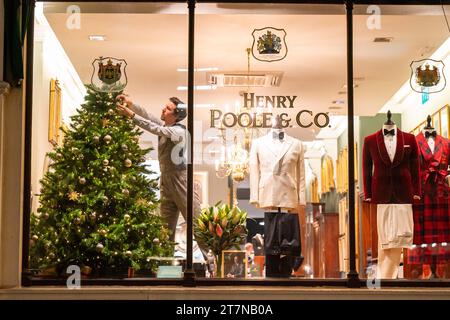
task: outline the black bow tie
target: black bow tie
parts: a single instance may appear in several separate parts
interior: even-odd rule
[[[435,132],[437,131],[427,132],[429,131],[425,132],[425,136],[428,140],[429,137],[432,137],[436,138],[437,133]]]
[[[284,132],[273,132],[273,138],[276,139],[283,140],[284,138]]]
[[[385,137],[386,135],[390,135],[395,136],[395,129],[389,130],[385,129],[383,130],[384,132]]]

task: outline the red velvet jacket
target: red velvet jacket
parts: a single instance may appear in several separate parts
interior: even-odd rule
[[[414,135],[397,130],[397,143],[396,154],[392,163],[390,159],[384,141],[384,136],[381,130],[365,138],[363,149],[363,178],[365,199],[371,198],[371,202],[376,204],[399,203],[413,203],[413,195],[420,195],[419,168],[419,156],[418,147]]]

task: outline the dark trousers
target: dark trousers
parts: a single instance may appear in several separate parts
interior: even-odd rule
[[[266,277],[288,277],[291,275],[292,269],[298,267],[299,259],[301,256],[301,247],[300,232],[298,218],[297,214],[265,212],[264,237],[264,243],[266,259]]]

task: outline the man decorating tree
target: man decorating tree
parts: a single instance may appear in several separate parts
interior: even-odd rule
[[[185,220],[187,220],[187,181],[186,160],[184,156],[186,132],[186,127],[180,123],[187,115],[186,105],[179,99],[175,97],[171,97],[162,110],[160,119],[149,113],[143,108],[133,103],[127,94],[122,94],[116,97],[119,102],[117,106],[119,113],[132,119],[136,125],[145,130],[158,136],[158,157],[161,174],[160,181],[161,205],[160,209],[162,217],[165,219],[171,232],[169,240],[174,241],[179,212],[181,212]],[[193,197],[194,219],[200,214],[200,203],[198,194],[194,191]]]

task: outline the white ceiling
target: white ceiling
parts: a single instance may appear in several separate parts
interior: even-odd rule
[[[251,70],[272,70],[285,72],[280,88],[251,90],[257,94],[270,95],[297,95],[296,109],[288,111],[294,116],[300,109],[309,109],[315,112],[328,112],[333,100],[346,99],[346,95],[338,94],[346,82],[346,23],[344,6],[288,6],[263,6],[256,11],[256,7],[229,5],[216,6],[198,5],[200,14],[196,15],[195,54],[195,67],[216,67],[223,71],[236,70],[247,71],[247,57],[245,49],[251,47],[253,40],[251,34],[253,29],[268,26],[286,29],[288,54],[284,61],[268,63],[251,60]],[[187,91],[176,91],[177,86],[187,85],[187,72],[177,72],[177,68],[187,68],[188,20],[186,14],[173,14],[184,10],[184,4],[172,5],[124,4],[115,7],[83,4],[80,30],[71,30],[66,27],[67,14],[61,12],[61,5],[46,4],[46,17],[83,81],[89,83],[92,72],[92,61],[99,56],[113,56],[126,59],[128,81],[127,92],[138,102],[158,114],[168,97],[175,95],[187,101]],[[354,68],[358,86],[355,90],[355,115],[374,115],[399,88],[410,75],[409,65],[411,60],[430,55],[450,35],[438,7],[412,7],[383,7],[380,30],[369,30],[366,25],[367,15],[354,15]],[[196,91],[195,104],[212,104],[220,108],[227,104],[234,105],[235,101],[241,99],[238,92],[246,88],[223,88],[212,91]],[[208,109],[196,109],[195,118],[203,121],[203,130],[207,129],[210,117]],[[295,135],[304,140],[312,140],[318,131],[296,128]],[[107,42],[88,41],[88,36],[94,34],[107,35]],[[393,43],[373,43],[374,37],[393,37]],[[197,73],[196,84],[206,84],[206,73]],[[157,13],[134,13],[138,10]],[[363,14],[365,7],[355,11]]]

